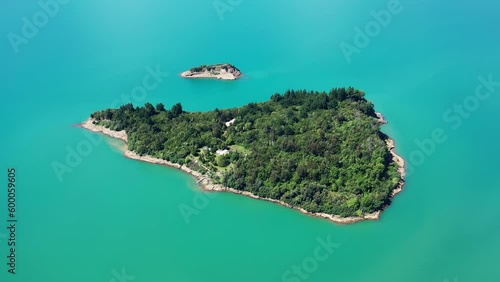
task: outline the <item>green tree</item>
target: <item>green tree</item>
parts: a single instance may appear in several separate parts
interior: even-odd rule
[[[183,109],[181,103],[178,103],[173,106],[172,107],[170,111],[172,115],[173,118],[175,118],[179,116],[183,113]]]
[[[156,111],[161,112],[167,111],[166,110],[164,104],[160,103],[159,102],[156,106]]]
[[[218,155],[216,158],[216,162],[217,166],[222,167],[226,167],[230,164],[229,157],[226,155]]]

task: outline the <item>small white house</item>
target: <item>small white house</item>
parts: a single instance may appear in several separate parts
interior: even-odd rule
[[[226,126],[228,127],[232,125],[232,123],[233,125],[236,119],[234,117],[233,119],[225,123]]]
[[[217,149],[216,154],[221,155],[225,155],[229,154],[230,151],[226,149],[222,150],[218,150]]]

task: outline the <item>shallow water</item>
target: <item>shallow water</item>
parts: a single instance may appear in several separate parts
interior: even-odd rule
[[[11,32],[22,34],[22,17],[30,18],[42,8],[36,3],[0,3],[0,34],[6,35],[0,44],[2,94],[0,164],[3,171],[10,167],[17,168],[17,275],[8,274],[5,262],[0,263],[0,281],[45,281],[255,281],[386,281],[499,281],[500,243],[498,161],[500,87],[476,105],[468,104],[464,116],[447,112],[458,103],[473,103],[479,75],[500,82],[500,42],[497,35],[499,3],[483,0],[470,3],[451,1],[401,1],[402,10],[348,62],[339,46],[343,41],[353,45],[356,26],[363,28],[374,18],[369,12],[385,9],[390,1],[264,1],[243,1],[220,18],[211,1],[68,1],[16,54],[7,36]],[[340,226],[274,204],[231,194],[206,194],[197,190],[194,179],[174,169],[124,159],[116,142],[71,126],[85,120],[91,112],[125,103],[161,102],[169,106],[180,101],[188,112],[244,105],[249,102],[267,100],[272,94],[293,88],[323,90],[350,85],[362,89],[390,123],[383,128],[397,143],[397,150],[413,168],[404,189],[379,221]],[[195,65],[232,62],[247,75],[237,81],[185,80],[177,74]],[[155,88],[142,95],[134,90],[157,65],[162,73]],[[324,261],[310,261],[321,240],[339,244]],[[432,137],[435,130],[441,130],[446,140],[424,148],[417,145]],[[0,256],[6,263],[8,250],[1,228]],[[186,220],[178,209],[183,204],[197,210]],[[55,161],[71,169],[58,177],[53,168]],[[286,272],[305,263],[304,276]],[[67,158],[70,150],[84,152],[80,158]],[[7,192],[1,192],[0,201],[6,208]],[[6,224],[6,210],[0,214],[0,221]]]

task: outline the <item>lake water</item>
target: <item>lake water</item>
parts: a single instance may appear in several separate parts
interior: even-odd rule
[[[485,0],[471,1],[387,0],[361,1],[320,0],[266,1],[187,0],[105,1],[89,0],[49,6],[50,16],[44,17],[43,9],[37,1],[4,1],[0,6],[1,106],[0,168],[4,173],[4,188],[0,189],[0,253],[0,281],[16,282],[235,281],[307,281],[434,282],[499,281],[500,277],[500,196],[498,172],[500,125],[500,77],[499,2]],[[349,85],[363,90],[390,123],[382,129],[397,141],[397,150],[412,166],[404,189],[380,220],[341,226],[276,205],[232,194],[206,194],[198,190],[194,179],[176,170],[126,159],[119,148],[122,143],[73,127],[95,111],[128,103],[162,102],[168,107],[180,101],[186,111],[205,111],[267,100],[272,94],[290,89],[326,90]],[[11,166],[17,169],[16,275],[7,272],[7,171]],[[184,80],[178,74],[194,65],[231,62],[247,74],[239,81]],[[40,24],[36,31],[26,27],[22,17]],[[154,73],[149,90],[141,92],[143,81]],[[185,218],[179,208],[191,207],[195,213]],[[357,27],[369,36],[359,35]],[[382,24],[372,22],[377,16]],[[74,149],[79,157],[71,156]]]

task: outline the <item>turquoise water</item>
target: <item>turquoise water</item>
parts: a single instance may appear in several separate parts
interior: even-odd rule
[[[500,244],[498,159],[500,87],[465,115],[460,126],[442,118],[455,105],[471,100],[481,76],[500,82],[500,42],[497,32],[499,3],[492,1],[401,1],[402,10],[348,63],[339,46],[343,41],[353,45],[356,25],[362,28],[374,18],[369,11],[385,9],[390,1],[263,1],[243,1],[220,18],[211,1],[69,1],[15,54],[8,38],[9,31],[21,35],[22,17],[30,18],[41,9],[37,1],[0,3],[0,48],[2,99],[0,106],[0,169],[17,168],[17,263],[15,276],[7,272],[6,228],[0,228],[0,281],[26,282],[107,281],[357,281],[388,282],[499,281]],[[188,112],[231,107],[268,99],[272,94],[291,88],[324,90],[348,85],[363,89],[390,123],[383,129],[397,141],[397,149],[413,168],[403,191],[379,221],[340,226],[277,205],[230,194],[209,194],[198,191],[194,179],[175,170],[123,158],[118,142],[107,138],[88,144],[88,138],[99,138],[71,125],[84,121],[91,112],[123,103],[122,93],[136,104],[164,102],[167,106],[180,101]],[[248,74],[239,81],[183,80],[177,75],[192,65],[231,62]],[[130,94],[149,72],[145,68],[158,66],[164,74],[156,87],[143,96]],[[425,155],[417,144],[439,128],[447,139]],[[335,242],[337,248],[322,261],[311,261],[316,249],[322,246],[319,240]],[[0,226],[7,225],[6,183],[0,194]],[[85,154],[78,160],[65,161],[69,151],[81,149]],[[52,163],[66,164],[70,170],[58,178]],[[178,207],[185,205],[197,209],[186,221]],[[305,262],[304,276],[287,273]]]

